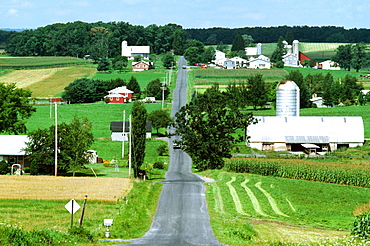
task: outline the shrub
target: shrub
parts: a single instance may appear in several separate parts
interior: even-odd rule
[[[5,174],[9,173],[9,167],[8,163],[4,160],[0,161],[0,173],[1,175],[5,175]]]
[[[369,239],[370,235],[370,215],[369,211],[364,213],[357,216],[352,229],[351,231],[351,235],[359,236],[360,237],[364,239]]]
[[[68,231],[70,235],[72,235],[76,236],[83,241],[94,242],[94,238],[92,234],[87,230],[82,227],[73,227],[68,230]]]
[[[153,168],[160,169],[164,169],[164,163],[160,161],[158,161],[153,164]]]
[[[284,62],[283,61],[280,61],[276,62],[276,68],[284,68]]]
[[[166,144],[161,144],[157,149],[157,151],[159,155],[159,156],[163,156],[167,154],[168,150],[168,145]]]

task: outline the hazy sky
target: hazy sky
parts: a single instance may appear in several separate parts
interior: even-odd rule
[[[225,0],[138,0],[0,0],[0,28],[26,28],[33,29],[55,23],[64,23],[77,21],[90,22],[96,22],[123,21],[135,25],[147,26],[151,24],[163,25],[173,23],[189,28],[227,27],[232,28],[240,27],[269,26],[277,26],[281,25],[296,26],[306,25],[311,26],[339,26],[347,28],[370,28],[369,14],[370,10],[370,1],[366,0],[261,0],[235,0],[231,1]]]

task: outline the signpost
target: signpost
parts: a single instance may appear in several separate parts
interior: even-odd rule
[[[80,207],[80,205],[73,199],[71,199],[65,206],[65,207],[71,214],[71,229],[73,226],[73,215]]]

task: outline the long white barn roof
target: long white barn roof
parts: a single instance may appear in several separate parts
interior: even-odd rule
[[[27,147],[26,142],[30,142],[27,135],[0,135],[0,155],[4,155],[5,156],[10,155],[14,155],[16,156],[21,155],[25,155],[25,151],[23,149]]]
[[[259,123],[248,126],[247,131],[247,135],[250,136],[249,142],[259,142],[272,143],[276,142],[287,143],[360,143],[364,142],[364,127],[362,117],[298,117],[274,117],[255,117]]]

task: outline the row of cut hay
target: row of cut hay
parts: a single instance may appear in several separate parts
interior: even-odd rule
[[[235,172],[259,174],[259,175],[281,177],[285,178],[305,180],[348,185],[370,188],[370,173],[359,170],[347,170],[340,168],[332,168],[325,166],[320,168],[308,165],[300,165],[302,166],[295,165],[283,164],[280,162],[268,160],[244,159],[235,159],[225,162],[225,166],[226,170]]]
[[[121,178],[102,178],[80,177],[62,177],[40,176],[19,175],[19,176],[4,175],[0,177],[0,199],[21,199],[44,200],[58,200],[83,199],[86,194],[89,200],[93,200],[111,202],[117,202],[117,200],[126,196],[133,186],[132,180]]]

